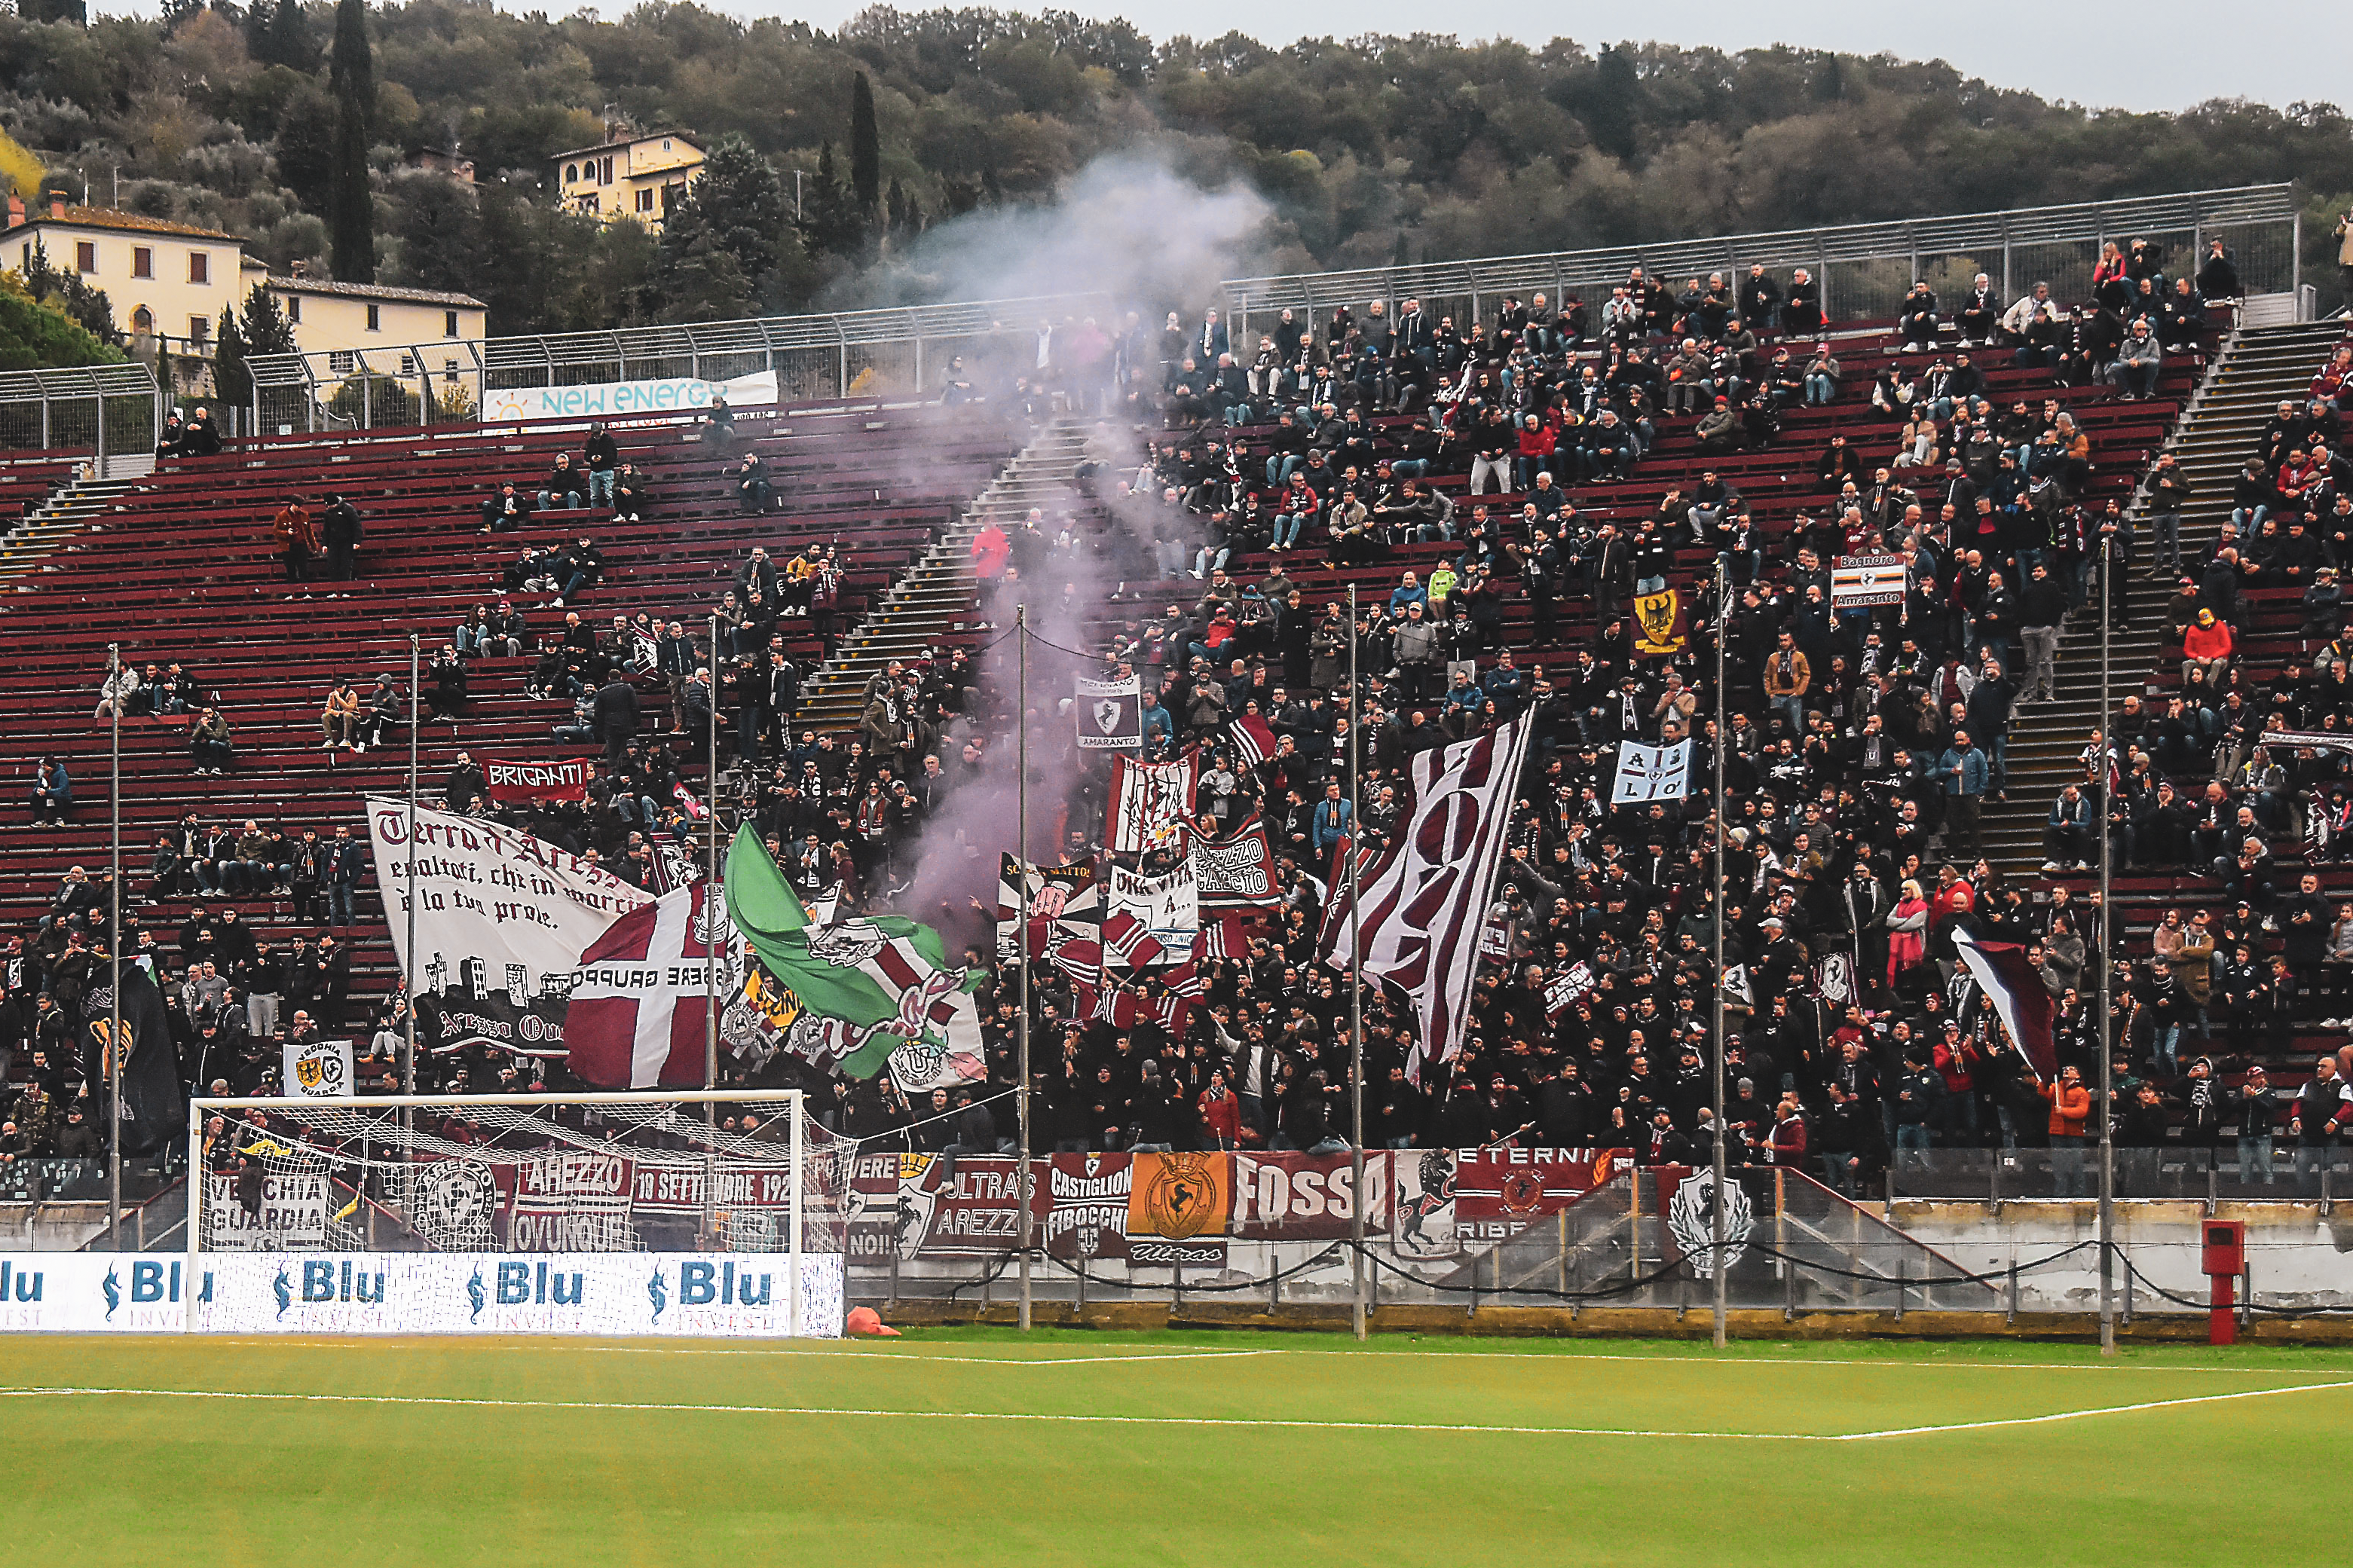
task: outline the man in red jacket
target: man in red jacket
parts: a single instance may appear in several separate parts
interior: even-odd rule
[[[2193,624],[2185,629],[2182,677],[2186,684],[2193,668],[2201,671],[2210,687],[2220,681],[2226,673],[2234,651],[2234,638],[2231,626],[2219,618],[2211,608],[2200,608]]]

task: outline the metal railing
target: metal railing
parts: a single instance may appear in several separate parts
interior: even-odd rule
[[[1637,264],[1671,282],[1762,263],[1773,269],[1812,268],[1832,321],[1891,317],[1913,279],[1925,278],[1946,298],[1966,291],[1976,271],[1998,277],[2006,298],[2045,280],[2062,300],[2084,297],[2102,246],[2142,237],[2162,247],[2171,271],[2194,271],[2209,237],[2230,244],[2246,293],[2300,298],[2300,214],[2290,185],[2275,184],[2006,211],[1399,267],[1232,279],[1221,285],[1239,353],[1250,318],[1289,307],[1314,317],[1338,305],[1419,299],[1435,310],[1477,316],[1506,293],[1602,294]],[[475,423],[491,390],[687,378],[712,382],[773,374],[780,401],[933,394],[950,358],[971,355],[979,373],[1027,366],[1036,322],[1093,317],[1107,326],[1123,305],[1102,294],[1084,293],[795,316],[253,356],[251,427],[257,435]],[[0,445],[27,444],[5,426],[5,395],[0,395]]]
[[[248,363],[255,382],[254,428],[263,436],[335,428],[381,428],[475,422],[490,391],[684,379],[718,383],[762,374],[775,375],[779,401],[923,395],[938,392],[952,359],[976,359],[976,371],[1020,366],[1035,353],[1035,324],[1095,317],[1108,331],[1114,302],[1106,295],[1089,293],[690,324],[257,356]]]
[[[95,456],[101,473],[111,455],[152,453],[160,437],[164,405],[150,366],[135,359],[121,363],[0,373],[0,448],[23,448]]]
[[[1638,265],[1672,288],[1712,272],[1744,275],[1753,262],[1778,273],[1799,267],[1811,270],[1831,321],[1892,317],[1914,279],[1926,278],[1945,300],[1967,291],[1978,270],[1999,283],[2006,300],[2042,280],[2063,301],[2084,298],[2103,245],[2143,238],[2165,247],[2170,273],[2197,272],[2209,238],[2222,237],[2232,250],[2247,293],[2295,293],[2299,283],[2300,216],[2291,185],[2271,184],[2073,205],[1538,254],[1227,280],[1223,292],[1236,353],[1250,319],[1289,309],[1314,317],[1344,304],[1359,310],[1377,300],[1392,310],[1405,299],[1419,300],[1428,311],[1481,317],[1487,303],[1543,291],[1555,302],[1582,296],[1597,316],[1601,300]]]

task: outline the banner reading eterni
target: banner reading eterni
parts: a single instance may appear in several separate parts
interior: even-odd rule
[[[419,1042],[436,1048],[476,1040],[497,1047],[552,1054],[562,1050],[562,1025],[572,975],[584,951],[622,915],[650,901],[653,896],[544,841],[473,818],[420,808],[414,847],[417,952],[414,956]],[[396,951],[407,966],[408,886],[411,847],[405,801],[370,796],[367,804],[375,865]]]

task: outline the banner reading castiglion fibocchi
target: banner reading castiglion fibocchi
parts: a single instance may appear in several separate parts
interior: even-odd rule
[[[543,1054],[562,1053],[562,1025],[572,976],[583,952],[624,914],[651,901],[652,896],[550,843],[476,819],[420,808],[412,839],[406,801],[372,796],[367,804],[375,867],[396,952],[407,966],[409,877],[413,854],[417,952],[414,955],[419,1039],[438,1049],[472,1042]]]

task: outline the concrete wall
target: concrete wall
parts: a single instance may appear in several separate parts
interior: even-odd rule
[[[2222,1204],[2212,1217],[2244,1222],[2255,1302],[2279,1308],[2353,1308],[2353,1208],[2342,1205],[2324,1218],[2316,1204]],[[1897,1202],[1893,1222],[1967,1269],[1993,1273],[2040,1260],[2098,1236],[2095,1202],[2009,1202],[1995,1217],[1984,1205]],[[2179,1201],[2120,1201],[2115,1205],[2117,1241],[2132,1265],[2151,1285],[2204,1303],[2209,1283],[2200,1269],[2200,1225],[2206,1216],[2202,1204]],[[2056,1265],[2021,1276],[2020,1308],[2031,1311],[2089,1311],[2098,1304],[2097,1249],[2089,1246]],[[2136,1287],[2136,1310],[2171,1312],[2187,1310]]]

